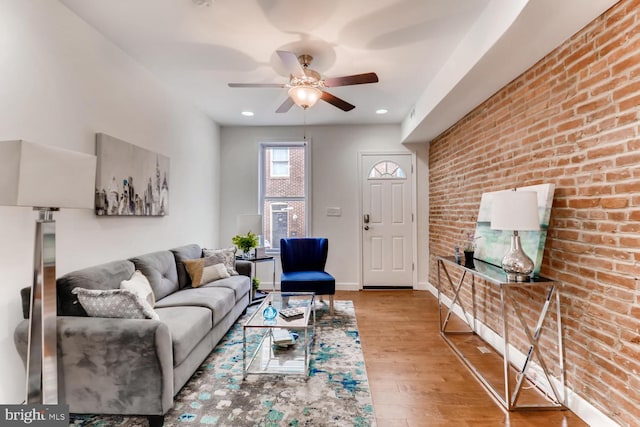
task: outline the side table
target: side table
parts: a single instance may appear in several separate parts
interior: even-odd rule
[[[264,257],[258,257],[250,258],[236,257],[237,260],[241,260],[251,262],[253,265],[251,279],[252,282],[251,285],[253,288],[253,280],[256,276],[257,264],[267,262],[272,262],[272,290],[275,291],[276,289],[275,287],[276,269],[275,257],[271,256],[266,256]],[[252,292],[253,297],[250,302],[250,304],[254,304],[258,302],[263,300],[268,294],[256,291],[254,295]]]

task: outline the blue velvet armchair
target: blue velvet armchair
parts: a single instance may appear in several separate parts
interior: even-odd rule
[[[324,271],[328,253],[328,238],[285,238],[280,240],[280,253],[282,266],[281,285],[282,292],[313,292],[317,295],[329,295],[330,301],[330,314],[334,313],[335,277]]]

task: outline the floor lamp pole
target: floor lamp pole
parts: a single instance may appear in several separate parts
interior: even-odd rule
[[[36,223],[33,281],[31,291],[28,345],[26,373],[26,404],[58,404],[57,341],[57,313],[55,259],[55,222],[53,218],[53,213],[58,208],[33,208],[39,212],[39,217]]]

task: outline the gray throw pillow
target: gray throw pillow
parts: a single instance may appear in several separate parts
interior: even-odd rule
[[[225,248],[221,249],[204,249],[203,253],[205,257],[218,257],[227,269],[230,276],[239,275],[235,268],[236,260],[236,253],[237,249],[234,245],[234,247]]]
[[[159,320],[158,314],[151,307],[146,300],[143,300],[134,293],[125,289],[97,290],[76,287],[71,292],[77,295],[79,302],[90,317],[120,318],[135,319],[148,319]]]

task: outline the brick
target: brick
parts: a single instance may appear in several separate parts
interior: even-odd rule
[[[600,201],[601,207],[605,209],[618,209],[627,207],[629,202],[627,198],[615,197],[609,198],[601,198]]]

